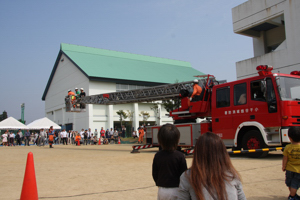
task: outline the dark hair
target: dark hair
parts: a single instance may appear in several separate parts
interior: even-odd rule
[[[190,169],[190,177],[189,179],[192,186],[198,199],[204,199],[203,194],[203,188],[205,187],[209,193],[217,199],[222,200],[228,200],[225,184],[227,180],[229,182],[235,178],[240,180],[240,176],[233,166],[226,148],[221,138],[217,135],[211,132],[207,132],[200,136],[197,141],[195,146],[194,155],[191,168]]]
[[[300,127],[298,126],[293,126],[295,127],[290,127],[288,131],[288,136],[295,142],[300,142]]]
[[[160,144],[163,150],[170,151],[175,151],[177,148],[180,137],[180,133],[176,126],[175,126],[171,124],[164,124],[160,129],[157,136],[159,144]]]

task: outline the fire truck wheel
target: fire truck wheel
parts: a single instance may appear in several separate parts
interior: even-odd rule
[[[256,130],[252,130],[248,132],[247,132],[243,138],[242,142],[242,146],[244,150],[255,149],[260,149],[265,148],[267,147],[262,137],[260,132]],[[247,153],[248,157],[256,158],[260,158],[264,157],[268,155],[268,152],[258,152],[254,153]]]

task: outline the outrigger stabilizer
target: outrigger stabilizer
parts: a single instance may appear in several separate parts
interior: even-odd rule
[[[280,150],[283,151],[284,149],[284,147],[273,147],[275,148],[270,148],[256,149],[242,150],[228,151],[228,154],[232,155],[237,154],[243,154],[252,153],[265,152],[276,151]],[[156,147],[151,144],[147,144],[145,145],[136,145],[132,146],[133,150],[132,149],[131,153],[140,153],[140,151],[138,150],[152,148]],[[194,149],[190,149],[185,149],[180,152],[183,152],[186,156],[191,155],[194,153]]]

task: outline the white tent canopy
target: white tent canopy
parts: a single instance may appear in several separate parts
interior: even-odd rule
[[[24,124],[20,122],[14,118],[12,117],[10,117],[0,122],[0,129],[7,129],[11,130],[20,129],[28,129],[28,127]]]
[[[53,129],[61,129],[61,126],[57,125],[57,124],[46,117],[40,119],[38,119],[27,125],[28,128],[32,130],[38,130],[43,128],[44,129],[49,129],[51,125],[52,127],[53,125]]]

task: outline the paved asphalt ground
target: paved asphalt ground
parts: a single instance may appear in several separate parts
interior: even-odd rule
[[[135,200],[156,200],[157,189],[152,178],[151,171],[153,156],[158,150],[157,148],[142,150],[138,153],[134,154],[130,153],[132,145],[126,144],[112,144],[110,145],[91,146],[55,145],[53,149],[49,149],[49,147],[26,146],[14,147],[0,147],[1,156],[0,167],[0,199],[5,199],[14,200],[20,198],[24,175],[27,156],[29,152],[33,153],[39,199],[65,199],[69,200],[96,199],[109,200],[114,199]],[[282,153],[279,151],[275,152],[271,152],[268,157],[261,159],[256,159],[248,158],[244,155],[235,155],[231,156],[233,164],[242,176],[244,191],[248,200],[280,200],[287,199],[288,191],[284,182],[284,172],[281,171]],[[192,157],[190,156],[186,158],[189,167],[191,165]]]

